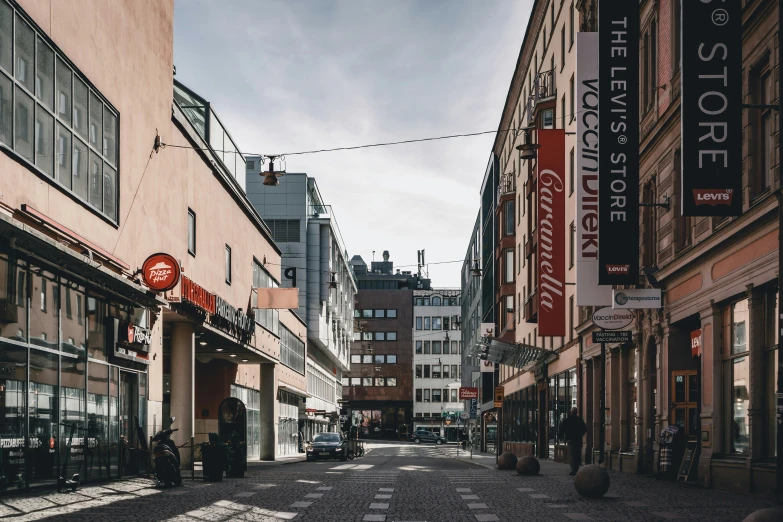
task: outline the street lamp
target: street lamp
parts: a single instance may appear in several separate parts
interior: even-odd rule
[[[277,178],[285,174],[285,170],[275,171],[274,166],[274,161],[281,156],[275,155],[264,156],[269,159],[270,163],[269,171],[260,173],[261,176],[264,176],[263,184],[267,186],[276,186],[280,184]]]
[[[522,133],[523,139],[523,143],[515,147],[520,153],[520,158],[526,160],[536,159],[537,155],[537,149],[540,148],[540,145],[532,142],[530,132],[534,127],[520,128],[518,132]]]

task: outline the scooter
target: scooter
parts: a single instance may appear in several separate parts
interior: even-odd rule
[[[176,420],[174,416],[170,418],[170,428],[166,430],[162,430],[153,437],[152,442],[156,444],[153,452],[155,460],[155,474],[159,486],[164,487],[181,485],[182,481],[180,470],[180,456],[179,451],[175,443],[171,439],[171,435],[178,429],[172,429],[171,425]]]

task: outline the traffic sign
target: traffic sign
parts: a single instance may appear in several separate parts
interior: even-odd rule
[[[466,420],[470,418],[470,413],[466,412],[464,412],[460,414],[460,417],[462,420]]]
[[[495,388],[495,392],[494,407],[497,408],[501,408],[504,400],[504,387],[500,386],[499,386]]]
[[[469,411],[470,419],[475,419],[477,418],[478,406],[478,399],[476,398],[472,398],[474,399],[470,399],[470,409]]]

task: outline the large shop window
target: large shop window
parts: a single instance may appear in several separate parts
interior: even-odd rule
[[[535,443],[537,440],[537,403],[536,399],[537,393],[536,386],[531,386],[513,393],[507,397],[504,403],[504,410],[505,420],[504,424],[505,432],[505,440],[509,442],[522,442]]]
[[[727,381],[726,389],[730,391],[727,414],[729,433],[729,451],[734,454],[747,455],[749,448],[749,385],[750,363],[748,339],[749,321],[749,301],[745,299],[731,305],[724,310],[725,327],[731,330],[724,337],[724,374]]]
[[[305,344],[292,332],[286,328],[281,326],[280,331],[281,342],[280,345],[280,359],[281,363],[298,372],[304,375],[305,369]]]
[[[255,312],[255,321],[259,324],[276,335],[279,335],[279,311],[276,309],[257,309]],[[262,266],[256,259],[253,259],[253,288],[278,288],[279,284]]]
[[[36,31],[19,12],[4,2],[0,2],[0,106],[0,141],[40,173],[56,181],[64,189],[111,220],[116,223],[119,196],[118,177],[118,151],[119,114],[89,83],[80,73],[70,66],[64,55],[54,47],[45,35]]]
[[[570,412],[570,408],[576,406],[577,398],[577,391],[576,372],[575,368],[572,368],[549,378],[548,395],[549,403],[548,412],[549,420],[548,425],[549,457],[554,459],[554,446],[557,440],[561,422],[566,419]]]
[[[248,458],[260,458],[260,391],[232,384],[230,387],[230,395],[241,400],[246,407],[247,415],[246,445]]]
[[[767,457],[775,457],[777,453],[776,439],[777,435],[776,424],[776,398],[779,357],[778,343],[779,313],[777,303],[777,289],[771,288],[764,294],[764,325],[765,331],[764,374],[765,391],[764,404],[765,414],[763,418],[765,426],[765,453]]]

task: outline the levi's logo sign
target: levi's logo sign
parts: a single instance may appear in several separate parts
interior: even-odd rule
[[[606,265],[606,269],[608,274],[620,274],[625,275],[629,274],[630,269],[630,265]]]
[[[721,205],[731,205],[734,189],[693,189],[694,200],[696,205],[708,205],[712,206]]]

